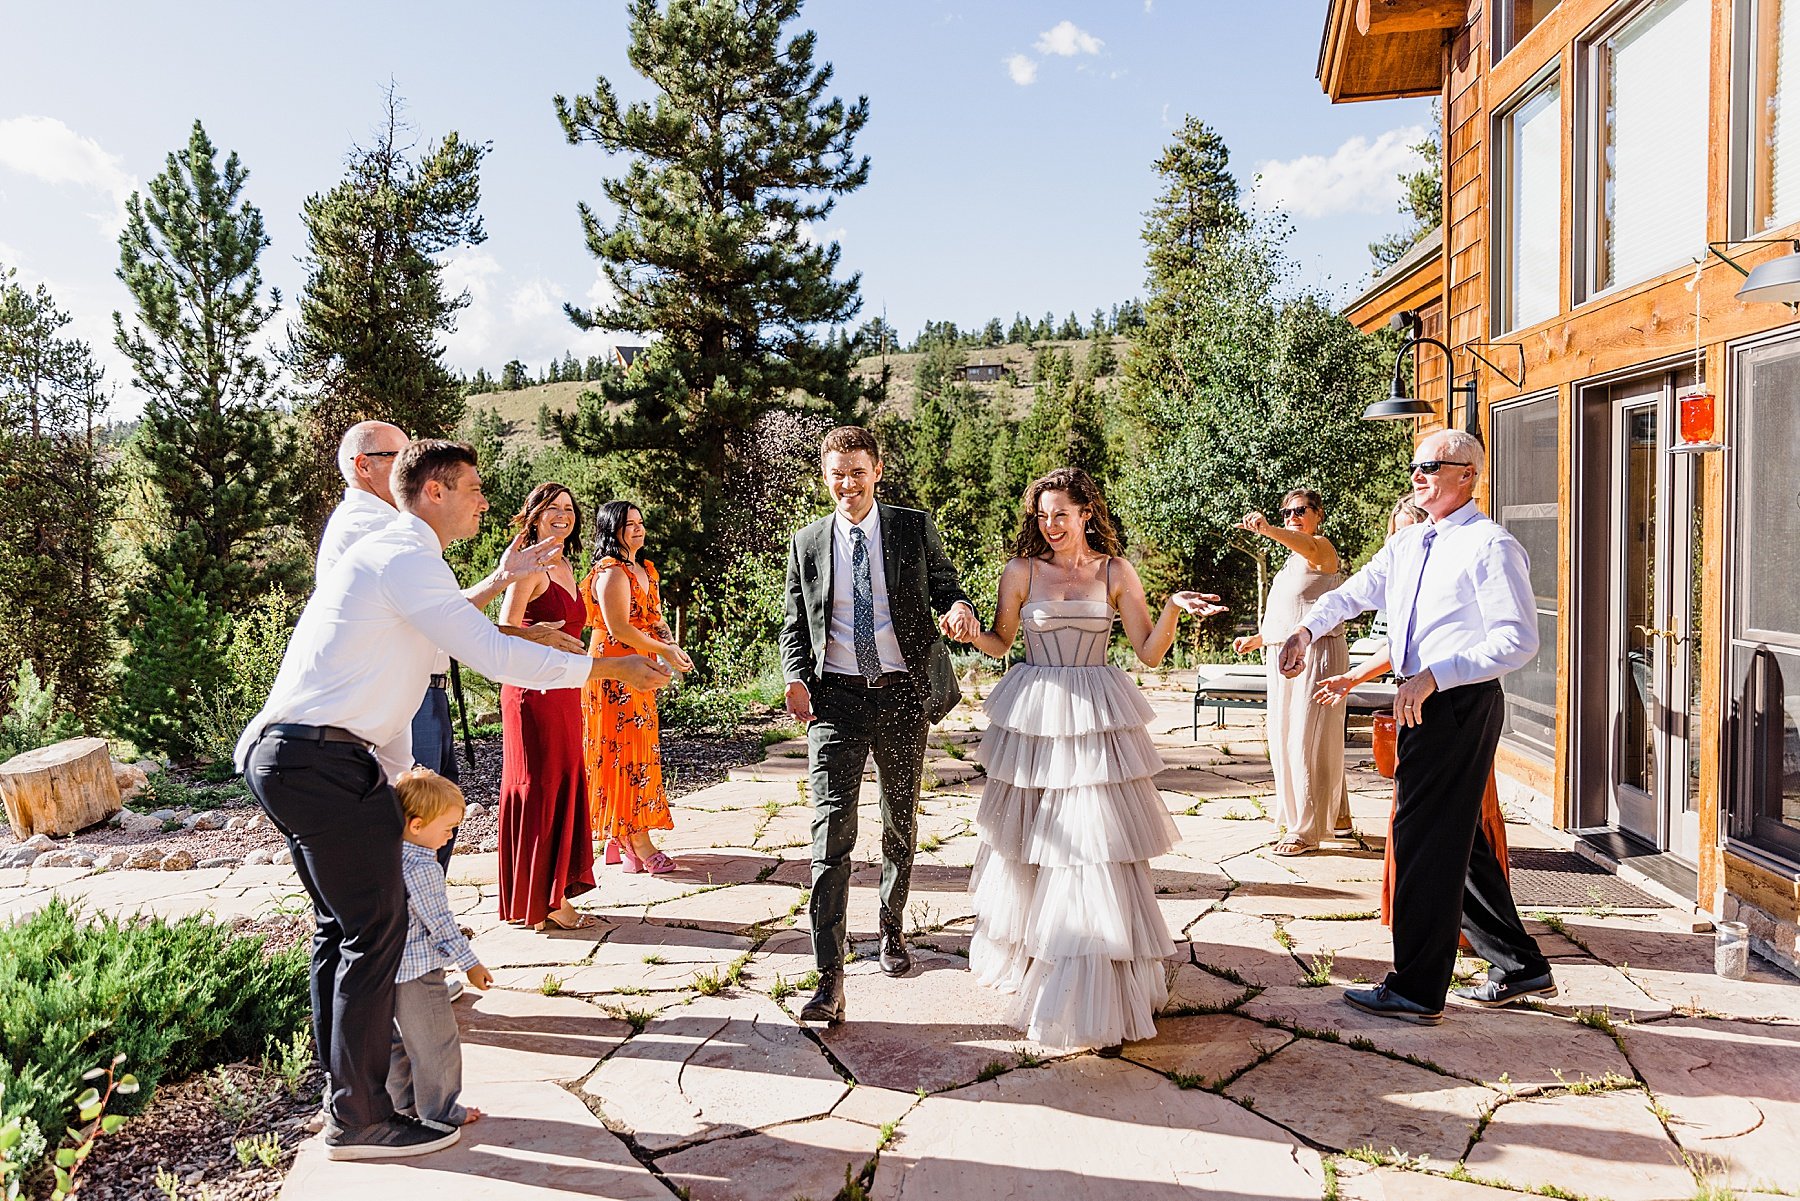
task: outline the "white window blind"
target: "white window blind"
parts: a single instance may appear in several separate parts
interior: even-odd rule
[[[1560,224],[1561,158],[1560,87],[1553,83],[1520,105],[1509,117],[1510,135],[1509,280],[1511,328],[1519,328],[1554,316],[1559,310],[1560,264],[1562,260]]]
[[[1602,230],[1596,285],[1602,288],[1646,278],[1692,257],[1705,243],[1705,202],[1709,92],[1709,6],[1706,0],[1658,0],[1602,45],[1604,122],[1597,134],[1602,148],[1600,167]]]
[[[1761,102],[1765,104],[1769,122],[1766,147],[1767,198],[1760,228],[1765,230],[1800,220],[1800,4],[1782,0],[1766,0],[1774,9],[1773,78],[1767,81]]]

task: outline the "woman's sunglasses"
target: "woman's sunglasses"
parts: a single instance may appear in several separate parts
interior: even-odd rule
[[[1278,515],[1284,520],[1295,519],[1303,515],[1310,510],[1311,505],[1304,505],[1295,507],[1278,509]]]

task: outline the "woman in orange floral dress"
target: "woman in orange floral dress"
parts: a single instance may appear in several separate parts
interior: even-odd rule
[[[605,862],[624,862],[625,871],[661,874],[675,870],[676,863],[651,842],[650,830],[673,828],[662,777],[656,693],[636,691],[615,680],[600,680],[586,684],[583,699],[586,775],[593,828],[607,838]],[[692,661],[676,644],[662,615],[657,573],[652,563],[638,559],[647,537],[640,509],[628,501],[614,500],[601,506],[596,515],[595,563],[580,589],[592,635],[590,655],[619,656],[636,653],[663,657],[677,673],[692,670]]]

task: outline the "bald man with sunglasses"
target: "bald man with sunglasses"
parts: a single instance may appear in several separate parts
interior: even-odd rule
[[[1429,435],[1418,447],[1412,467],[1413,496],[1430,520],[1398,532],[1354,577],[1320,599],[1283,645],[1278,665],[1286,676],[1298,675],[1311,639],[1364,611],[1386,608],[1391,656],[1399,683],[1394,708],[1399,729],[1395,816],[1391,832],[1395,867],[1392,931],[1395,968],[1378,987],[1346,990],[1345,1001],[1375,1015],[1426,1025],[1438,1025],[1454,970],[1459,930],[1491,965],[1487,982],[1457,991],[1458,998],[1488,1008],[1557,992],[1548,963],[1523,926],[1494,849],[1479,828],[1479,812],[1505,714],[1500,678],[1530,661],[1538,646],[1537,617],[1526,552],[1512,535],[1477,509],[1472,498],[1486,455],[1479,438],[1448,429]]]

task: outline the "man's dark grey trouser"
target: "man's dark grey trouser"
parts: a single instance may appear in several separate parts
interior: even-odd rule
[[[883,865],[880,888],[881,924],[900,930],[906,908],[915,843],[916,812],[927,734],[925,685],[909,675],[875,691],[827,674],[812,692],[813,719],[808,728],[813,846],[812,885],[809,908],[816,964],[821,972],[841,967],[847,934],[846,923],[851,855],[857,836],[857,809],[865,764],[873,754],[880,791],[880,809],[883,826]]]
[[[311,967],[311,1000],[318,1053],[330,1076],[327,1106],[340,1126],[352,1128],[385,1122],[394,1112],[386,1088],[395,1002],[395,978],[404,947],[408,918],[401,868],[402,819],[398,802],[373,754],[356,744],[306,740],[266,734],[251,748],[244,773],[247,786],[291,848],[294,867],[314,906],[316,920]]]

